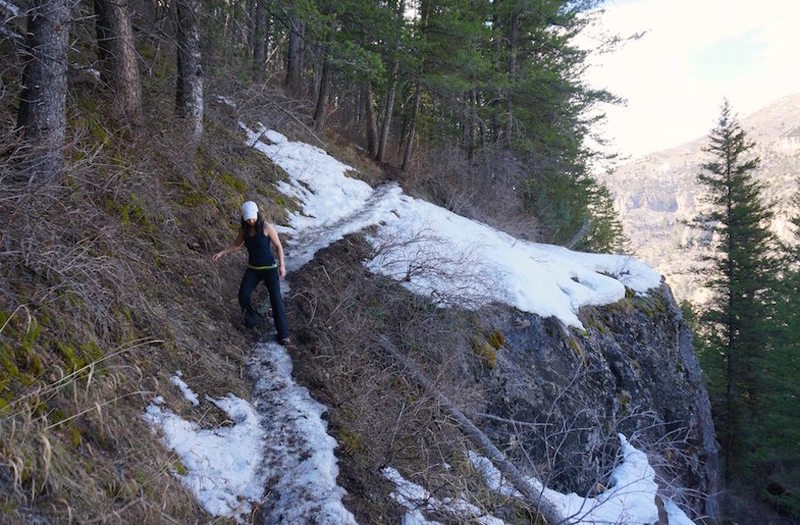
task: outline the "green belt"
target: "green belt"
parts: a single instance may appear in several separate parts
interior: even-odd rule
[[[266,266],[258,266],[252,265],[248,262],[247,267],[247,268],[257,270],[264,270],[275,269],[277,268],[277,264],[270,265]]]

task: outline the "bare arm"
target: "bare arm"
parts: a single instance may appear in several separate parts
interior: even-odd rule
[[[285,277],[286,273],[283,248],[276,230],[271,224],[265,222],[264,227],[264,232],[269,238],[275,248],[278,261],[278,269],[281,278]]]
[[[240,227],[238,235],[236,239],[231,245],[224,249],[218,252],[212,256],[212,261],[216,262],[223,257],[235,251],[241,247],[244,242],[244,238],[242,229]]]

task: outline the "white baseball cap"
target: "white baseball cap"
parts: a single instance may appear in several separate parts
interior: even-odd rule
[[[258,213],[258,208],[256,203],[252,201],[246,201],[242,206],[242,217],[244,221],[251,219],[257,219]]]

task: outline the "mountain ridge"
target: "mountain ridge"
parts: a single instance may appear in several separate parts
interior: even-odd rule
[[[671,285],[678,300],[687,299],[699,305],[708,299],[710,293],[701,286],[696,270],[699,266],[701,252],[707,248],[709,239],[700,232],[691,230],[685,223],[703,209],[704,190],[696,182],[696,176],[707,156],[704,150],[709,138],[703,137],[672,148],[650,153],[623,165],[601,178],[614,196],[614,205],[621,218],[634,253],[663,273]],[[770,228],[784,240],[792,239],[786,223],[790,208],[789,201],[797,189],[797,178],[800,171],[800,93],[783,97],[759,110],[740,119],[740,123],[750,140],[755,142],[752,153],[762,159],[754,177],[764,184],[764,200],[776,213]]]

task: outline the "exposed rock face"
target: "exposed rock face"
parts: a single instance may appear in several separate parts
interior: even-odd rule
[[[692,336],[666,284],[647,297],[630,297],[610,306],[585,308],[580,316],[587,332],[571,329],[567,332],[557,320],[509,312],[492,321],[500,324],[506,342],[497,352],[497,365],[480,380],[486,391],[486,426],[497,442],[505,441],[508,445],[507,453],[518,461],[550,471],[548,485],[563,492],[594,493],[610,469],[617,445],[615,434],[620,431],[648,453],[666,494],[677,499],[687,512],[691,507],[695,519],[704,516],[717,516],[717,454],[710,405],[693,349]],[[672,492],[678,486],[688,490]]]

